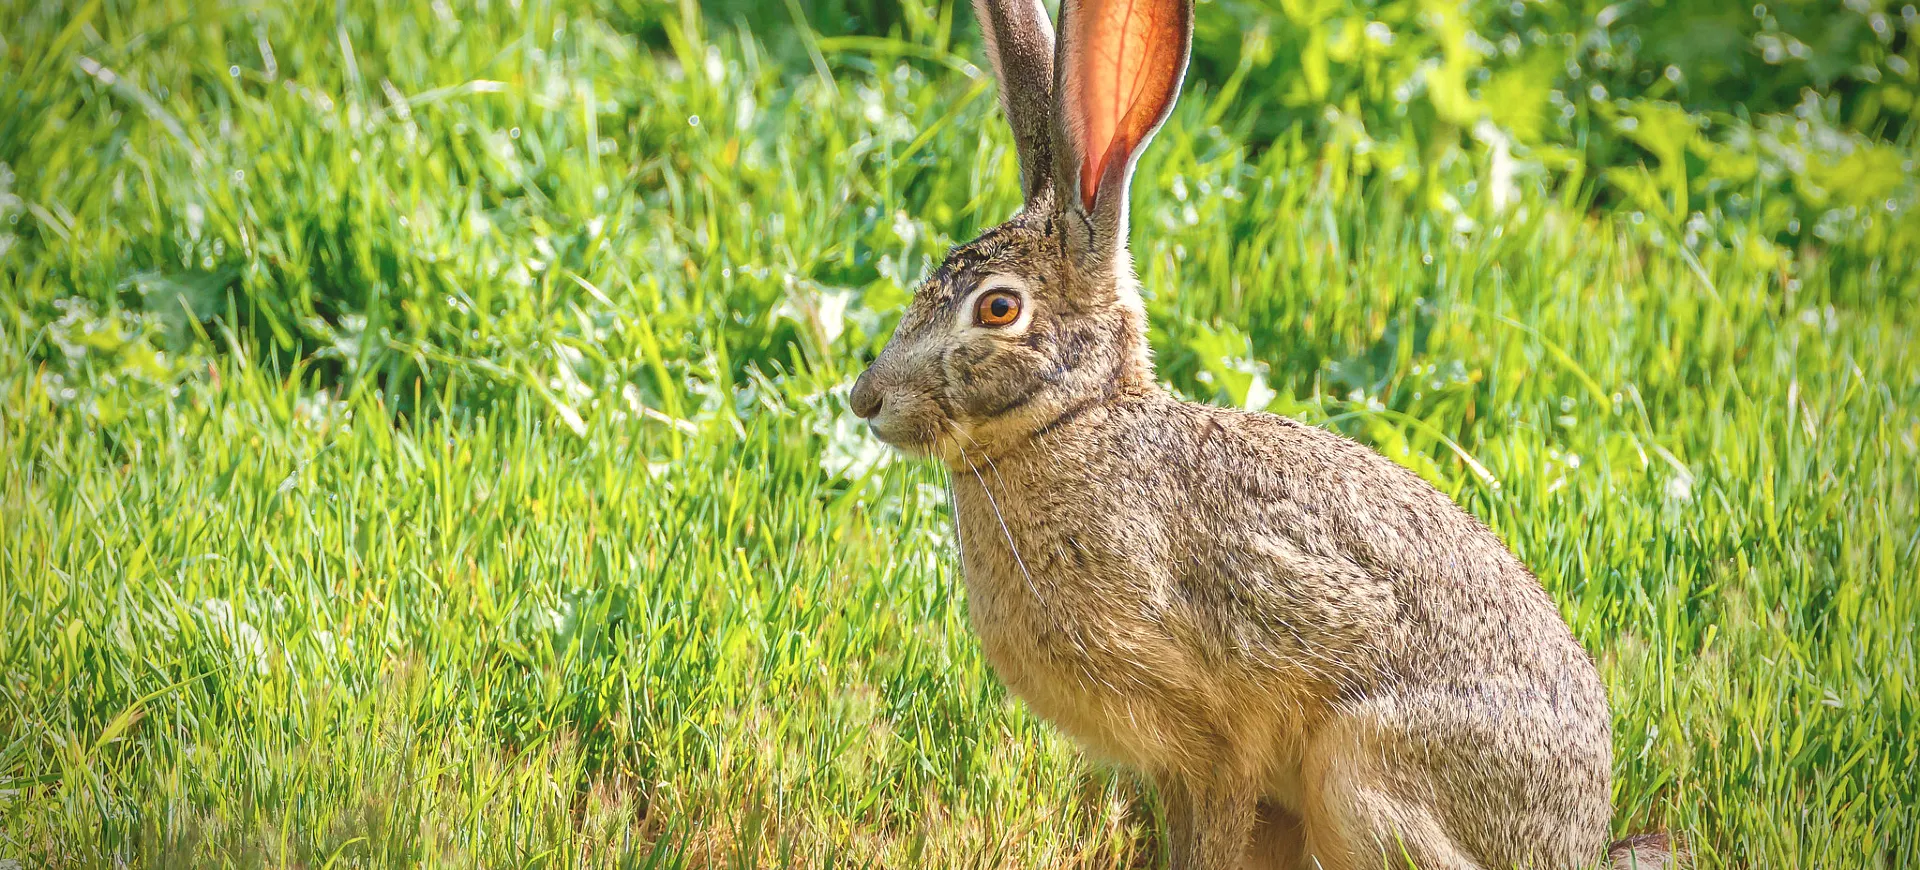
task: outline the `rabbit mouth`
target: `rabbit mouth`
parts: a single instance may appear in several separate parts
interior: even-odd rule
[[[867,429],[879,441],[900,452],[917,457],[929,456],[936,452],[940,434],[937,428],[915,421],[883,417],[867,420]]]

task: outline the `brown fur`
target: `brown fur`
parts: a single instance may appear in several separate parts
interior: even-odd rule
[[[943,462],[952,473],[958,540],[973,624],[989,662],[1020,697],[1096,754],[1141,770],[1161,788],[1175,868],[1370,868],[1409,861],[1421,867],[1588,867],[1607,853],[1611,716],[1596,670],[1537,581],[1491,531],[1412,473],[1348,439],[1289,419],[1177,401],[1156,384],[1124,237],[1126,173],[1108,172],[1099,192],[1106,218],[1041,185],[1015,219],[954,250],[919,290],[888,346],[855,386],[851,405],[884,441]],[[1027,309],[1019,326],[995,330],[970,322],[969,301],[988,284],[1018,287]],[[1068,122],[1054,124],[1056,166],[1078,161]],[[1609,857],[1647,863],[1665,852],[1633,843]],[[1070,45],[1055,65],[1072,67]]]

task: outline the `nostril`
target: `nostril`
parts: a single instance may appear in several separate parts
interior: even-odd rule
[[[870,419],[879,414],[883,404],[883,396],[863,375],[856,383],[849,398],[850,409],[860,418]]]

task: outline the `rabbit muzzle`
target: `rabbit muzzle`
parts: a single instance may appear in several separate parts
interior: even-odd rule
[[[870,432],[883,443],[908,453],[923,455],[932,453],[946,423],[946,418],[932,391],[907,374],[915,360],[890,343],[869,368],[857,379],[849,396],[849,409],[866,422]]]

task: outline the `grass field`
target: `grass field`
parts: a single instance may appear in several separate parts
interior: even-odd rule
[[[974,44],[947,42],[941,8],[905,3],[903,36],[824,36],[796,2],[769,36],[664,4],[490,3],[461,11],[423,0],[356,17],[331,4],[241,7],[167,2],[9,11],[0,69],[0,865],[1136,867],[1159,861],[1150,791],[1126,773],[1093,765],[1007,694],[984,665],[966,624],[940,470],[884,456],[845,410],[845,393],[932,257],[1009,213],[1017,201],[1013,157]],[[1917,263],[1864,244],[1798,245],[1777,257],[1588,199],[1535,175],[1449,200],[1384,190],[1301,148],[1249,146],[1218,82],[1195,81],[1139,172],[1134,238],[1164,379],[1189,397],[1268,408],[1347,433],[1417,470],[1487,521],[1531,565],[1600,664],[1615,703],[1615,829],[1683,831],[1704,867],[1920,867],[1920,351]]]

